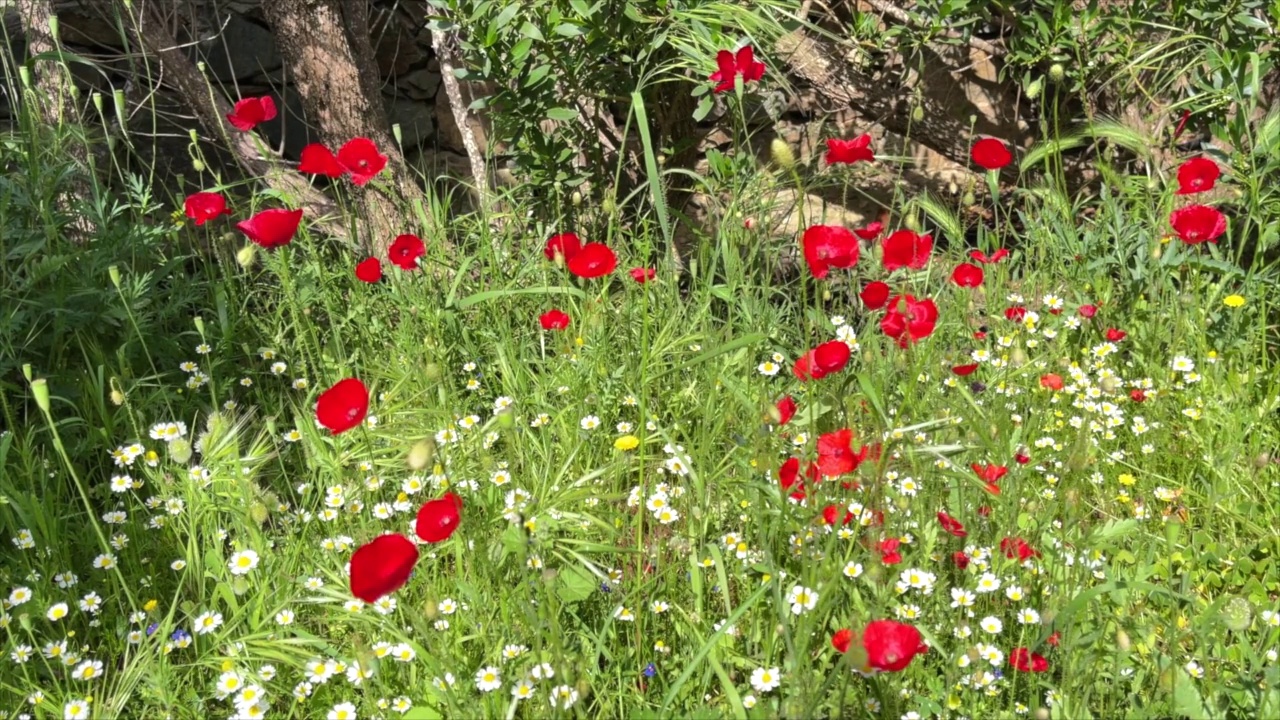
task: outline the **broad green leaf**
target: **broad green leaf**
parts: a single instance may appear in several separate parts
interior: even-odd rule
[[[578,112],[572,108],[562,107],[548,109],[546,116],[548,119],[556,121],[569,121],[578,117]]]

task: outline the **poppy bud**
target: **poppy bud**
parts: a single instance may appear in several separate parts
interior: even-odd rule
[[[117,406],[120,406],[124,404],[126,397],[120,390],[113,389],[110,394],[110,399],[113,404]]]
[[[252,266],[256,258],[256,250],[254,244],[247,244],[236,253],[236,261],[242,268],[247,269]]]
[[[429,439],[425,439],[415,444],[410,450],[408,455],[407,462],[410,468],[415,471],[420,471],[425,468],[432,458],[434,453],[434,443]]]
[[[962,203],[966,205],[972,205],[976,202],[976,198],[974,193],[972,189],[966,191],[963,195],[961,199]]]
[[[427,379],[433,381],[439,380],[441,373],[440,366],[436,363],[429,363],[424,370],[424,374]]]
[[[1027,357],[1024,351],[1020,348],[1015,348],[1011,354],[1010,363],[1013,367],[1020,367],[1026,364],[1027,360]]]
[[[830,301],[832,298],[832,294],[829,288],[824,288],[822,294],[823,301]]]
[[[1151,258],[1154,260],[1159,260],[1161,257],[1163,252],[1163,248],[1161,244],[1157,243],[1152,249]]]
[[[1118,629],[1116,635],[1116,645],[1122,652],[1128,652],[1131,648],[1132,643],[1128,634],[1122,629]]]
[[[574,191],[571,196],[571,203],[575,208],[581,205],[583,198],[582,193],[578,191]]]
[[[391,127],[393,137],[398,147],[403,145],[401,125],[398,123],[393,123]]]
[[[913,211],[906,216],[903,221],[905,226],[912,231],[919,233],[922,228],[918,215]]]
[[[616,209],[616,206],[612,197],[607,195],[600,203],[600,207],[605,213],[610,215],[614,213]]]
[[[1034,720],[1050,720],[1051,714],[1049,709],[1044,707],[1038,707],[1033,714]]]
[[[1254,460],[1255,467],[1259,469],[1265,469],[1271,460],[1269,453],[1263,452],[1258,455]]]
[[[42,411],[48,413],[50,409],[50,396],[46,381],[43,377],[31,381],[31,390],[37,405]]]
[[[1052,82],[1059,83],[1065,78],[1065,67],[1060,63],[1053,63],[1049,70],[1049,77]]]
[[[1034,100],[1039,96],[1042,85],[1042,78],[1038,78],[1029,84],[1025,91],[1026,97],[1030,100]]]
[[[795,166],[796,161],[794,153],[788,143],[781,138],[775,137],[770,144],[770,151],[773,161],[779,166],[785,170],[792,170]]]
[[[186,440],[181,438],[171,441],[168,445],[170,455],[174,462],[180,464],[184,464],[189,461],[192,455],[192,451],[191,444]]]
[[[754,229],[756,223],[755,219],[751,217],[744,218],[743,225],[744,229],[750,230]]]
[[[433,620],[438,614],[438,604],[433,600],[427,600],[423,606],[423,615],[429,620]]]
[[[917,104],[913,109],[912,114],[912,120],[917,123],[922,122],[925,118],[925,113],[922,105]]]
[[[254,502],[249,509],[250,517],[256,524],[261,525],[265,524],[269,518],[269,510],[262,502]]]

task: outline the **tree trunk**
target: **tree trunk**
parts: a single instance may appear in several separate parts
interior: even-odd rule
[[[32,77],[31,90],[26,93],[35,116],[41,120],[47,129],[65,130],[70,126],[80,126],[80,118],[75,106],[72,83],[66,65],[59,60],[46,60],[31,63]],[[71,178],[70,187],[59,193],[56,202],[58,209],[71,219],[66,229],[70,239],[77,244],[85,243],[96,230],[93,221],[75,208],[75,198],[92,199],[93,189],[88,179],[91,167],[88,161],[88,148],[82,136],[74,139],[64,137],[59,140],[82,171]],[[31,58],[58,50],[57,39],[54,34],[56,20],[49,0],[17,0],[16,7],[27,45],[27,56]]]
[[[296,198],[314,228],[336,237],[345,237],[347,232],[333,202],[293,168],[288,167],[252,133],[232,132],[226,117],[232,110],[231,104],[217,92],[211,89],[207,80],[184,52],[167,24],[166,0],[135,0],[131,7],[130,29],[140,45],[159,66],[156,74],[163,80],[171,83],[207,134],[222,141],[248,176],[259,179],[272,189]]]
[[[388,159],[389,181],[381,178],[362,188],[351,188],[364,235],[361,240],[368,248],[385,249],[396,235],[413,229],[416,222],[410,205],[425,198],[422,191],[410,174],[399,149],[390,134],[381,95],[381,77],[376,64],[370,40],[367,0],[268,0],[261,8],[275,35],[303,105],[308,121],[314,124],[322,143],[334,150],[355,137],[369,138]]]

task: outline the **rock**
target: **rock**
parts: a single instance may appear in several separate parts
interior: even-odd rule
[[[212,77],[225,82],[240,81],[269,74],[282,67],[283,62],[277,48],[274,36],[268,29],[236,13],[225,17],[226,27],[220,35],[200,44],[201,50],[209,72]]]
[[[420,69],[414,70],[396,78],[396,85],[399,92],[411,99],[430,102],[434,100],[441,83],[441,78],[438,68],[425,67]]]
[[[386,111],[389,123],[401,125],[401,141],[405,150],[429,143],[435,136],[434,102],[427,101],[393,98],[388,98]]]

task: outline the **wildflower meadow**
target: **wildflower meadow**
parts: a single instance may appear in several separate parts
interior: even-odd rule
[[[0,467],[0,718],[893,718],[1280,718],[1280,453],[1277,209],[1262,178],[1280,163],[1280,113],[1236,119],[1250,143],[1173,144],[1140,171],[1098,154],[1089,186],[1072,195],[1048,180],[1079,134],[1023,148],[975,132],[967,138],[978,222],[945,198],[905,194],[877,220],[851,227],[801,204],[799,233],[771,233],[758,200],[770,189],[804,190],[815,178],[856,191],[864,173],[900,164],[867,134],[830,134],[807,165],[780,139],[759,160],[745,152],[718,177],[727,203],[712,232],[681,258],[670,246],[681,222],[646,188],[639,214],[559,188],[544,201],[451,217],[441,205],[403,209],[434,230],[362,243],[321,233],[295,199],[206,170],[164,190],[136,184],[102,192],[100,231],[118,239],[69,246],[52,214],[61,139],[25,129],[3,139],[0,223],[11,272],[43,282],[43,295],[8,296]],[[358,136],[339,146],[307,145],[292,173],[331,192],[350,227],[359,198],[388,182],[386,147]],[[732,37],[699,76],[731,119],[774,79],[775,57]],[[269,94],[236,98],[226,130],[247,141],[281,109]],[[1128,148],[1122,128],[1099,126],[1097,137]],[[39,319],[19,338],[19,312]]]

